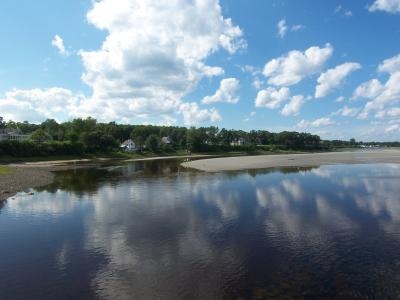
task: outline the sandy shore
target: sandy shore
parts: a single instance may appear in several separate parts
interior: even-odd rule
[[[39,169],[17,168],[12,168],[11,172],[5,175],[0,175],[0,202],[5,200],[18,192],[23,191],[30,188],[41,186],[49,184],[53,181],[54,176],[52,172],[48,169]]]
[[[182,166],[209,172],[226,171],[249,169],[256,169],[278,167],[295,167],[318,166],[326,164],[354,164],[377,163],[400,163],[400,150],[364,150],[366,151],[344,152],[333,152],[321,153],[299,154],[271,155],[252,156],[232,157],[205,159],[182,163]]]
[[[80,160],[69,160],[49,161],[37,162],[17,163],[8,165],[11,169],[10,173],[0,176],[0,202],[1,202],[11,197],[17,193],[32,188],[46,185],[52,183],[54,178],[54,174],[53,171],[65,170],[90,167],[97,165],[88,160],[82,159]]]

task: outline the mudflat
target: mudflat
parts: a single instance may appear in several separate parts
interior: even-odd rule
[[[181,163],[183,167],[192,168],[208,172],[229,171],[248,169],[257,169],[279,167],[295,167],[318,166],[326,164],[357,164],[380,163],[400,163],[400,149],[388,149],[382,150],[366,150],[343,152],[331,152],[319,153],[297,154],[269,155],[230,157],[205,159]]]

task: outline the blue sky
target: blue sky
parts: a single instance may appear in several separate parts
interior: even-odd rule
[[[294,1],[196,0],[176,0],[163,3],[153,0],[50,1],[6,0],[0,2],[0,34],[3,38],[0,60],[0,116],[18,121],[40,122],[48,118],[64,121],[79,117],[93,116],[101,121],[117,121],[117,123],[214,126],[248,130],[254,129],[307,131],[329,138],[368,140],[400,140],[400,0],[331,1],[301,0]]]

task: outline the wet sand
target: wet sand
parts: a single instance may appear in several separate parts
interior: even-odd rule
[[[248,169],[258,169],[278,167],[308,167],[318,166],[326,164],[357,164],[380,163],[400,163],[400,149],[392,149],[388,150],[369,150],[349,152],[332,152],[320,153],[298,154],[270,155],[250,156],[232,157],[205,159],[182,163],[182,166],[209,172],[230,171]]]

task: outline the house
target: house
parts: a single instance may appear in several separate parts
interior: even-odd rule
[[[121,144],[120,148],[125,151],[135,151],[137,149],[135,144],[133,140],[129,139],[125,141]]]
[[[239,138],[237,139],[236,139],[230,142],[230,145],[233,146],[243,146],[245,144],[245,140],[243,138]]]
[[[4,141],[8,140],[13,141],[25,141],[29,139],[30,137],[30,135],[24,134],[18,129],[10,128],[12,129],[0,129],[0,141]]]
[[[165,136],[161,138],[161,144],[171,144],[171,141],[169,137],[167,136]]]

